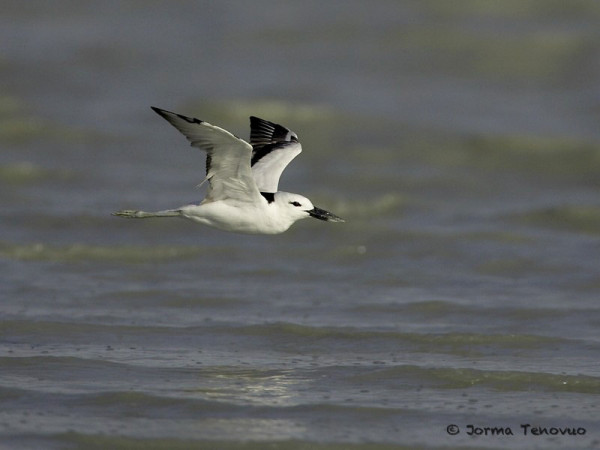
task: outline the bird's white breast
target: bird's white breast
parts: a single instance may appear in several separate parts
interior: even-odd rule
[[[269,204],[265,201],[257,204],[227,200],[225,201],[204,202],[200,204],[188,205],[181,208],[182,216],[191,220],[227,231],[251,234],[277,234],[286,231],[294,221],[284,216],[279,215],[274,204]]]

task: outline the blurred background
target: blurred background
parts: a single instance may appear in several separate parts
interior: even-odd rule
[[[307,448],[389,448],[434,448],[445,445],[505,448],[587,448],[598,444],[600,243],[600,4],[595,0],[319,1],[18,1],[4,0],[0,12],[0,388],[0,435],[6,448],[193,448],[201,444],[230,448]],[[204,156],[150,109],[150,105],[197,117],[248,139],[250,114],[280,123],[298,133],[304,151],[285,171],[279,189],[307,195],[315,204],[347,219],[344,225],[302,220],[281,236],[233,235],[179,220],[126,221],[109,214],[123,208],[154,210],[176,207],[203,198]],[[446,434],[448,424],[513,427],[532,422],[544,426],[587,428],[586,436],[497,438]]]

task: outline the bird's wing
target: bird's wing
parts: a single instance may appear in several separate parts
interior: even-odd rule
[[[238,138],[226,130],[195,118],[191,118],[154,107],[151,108],[176,128],[190,141],[191,145],[207,152],[206,165],[206,179],[210,184],[205,201],[213,201],[231,198],[243,201],[256,201],[260,196],[251,168],[252,146],[245,141]]]
[[[252,116],[251,115],[250,120],[251,129],[250,142],[253,148],[251,163],[252,170],[256,184],[261,192],[272,193],[277,192],[279,179],[283,171],[286,167],[301,151],[301,146],[295,133],[280,125]]]

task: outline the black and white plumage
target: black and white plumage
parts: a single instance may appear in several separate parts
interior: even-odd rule
[[[302,150],[296,134],[280,125],[252,116],[251,115],[250,120],[251,131],[250,138],[250,143],[253,149],[251,161],[252,170],[254,175],[255,181],[260,191],[265,192],[274,193],[278,191],[278,181],[284,169]]]
[[[153,212],[134,210],[122,210],[112,214],[130,218],[167,217],[184,217],[206,225],[233,232],[260,234],[276,234],[286,231],[295,221],[311,216],[325,221],[344,222],[340,217],[314,206],[307,198],[297,194],[278,191],[279,179],[284,169],[301,151],[301,146],[295,133],[280,125],[255,117],[250,117],[251,131],[249,143],[221,128],[204,121],[153,107],[151,108],[175,127],[190,141],[191,145],[207,152],[205,182],[210,183],[205,198],[199,203],[189,204],[176,209]]]

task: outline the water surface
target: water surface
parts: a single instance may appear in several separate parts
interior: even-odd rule
[[[3,448],[228,448],[235,449],[586,448],[600,445],[599,414],[600,237],[599,8],[595,2],[435,2],[328,2],[78,2],[5,2],[0,20],[0,72],[4,83],[0,101],[0,294],[0,434]],[[166,209],[202,198],[204,192],[193,188],[204,177],[204,157],[148,108],[152,105],[199,117],[247,138],[249,114],[282,123],[297,132],[305,149],[284,174],[279,188],[308,196],[315,204],[347,219],[343,225],[305,219],[280,236],[247,236],[224,233],[180,220],[126,221],[109,215],[120,208]],[[503,435],[468,435],[469,426],[502,429]],[[525,424],[554,431],[538,436],[522,432]],[[448,425],[458,425],[458,435],[449,435]]]

